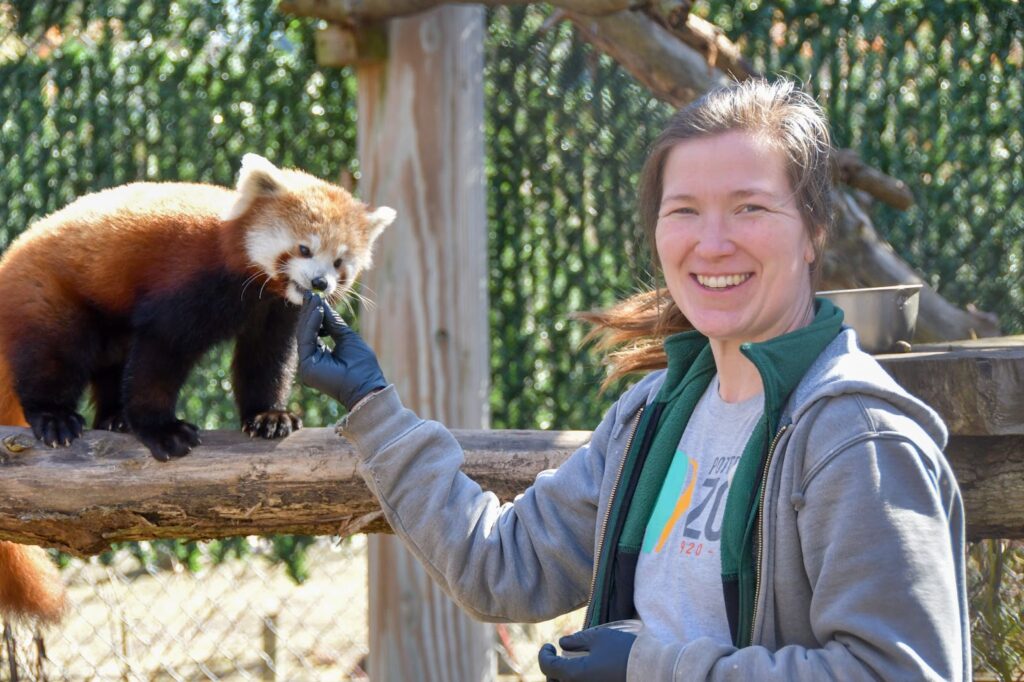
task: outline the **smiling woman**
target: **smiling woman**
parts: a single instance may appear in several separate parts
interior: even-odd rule
[[[735,131],[676,145],[665,158],[663,195],[655,230],[656,248],[668,290],[684,316],[710,340],[719,374],[721,397],[734,402],[762,392],[756,369],[740,354],[741,343],[765,341],[809,324],[814,315],[810,265],[816,259],[809,231],[800,212],[786,172],[784,153],[747,132]]]
[[[626,344],[610,356],[614,377],[639,369],[652,370],[615,403],[590,440],[555,471],[542,473],[525,493],[504,506],[460,472],[462,449],[447,430],[406,410],[367,345],[314,300],[305,303],[299,324],[300,374],[304,382],[340,399],[351,411],[338,428],[361,452],[363,474],[396,533],[466,611],[484,620],[543,620],[589,603],[584,630],[561,640],[564,657],[548,644],[540,652],[541,670],[560,682],[638,680],[965,679],[971,677],[964,566],[964,517],[958,486],[942,453],[947,431],[935,412],[899,387],[859,345],[838,307],[813,297],[815,272],[831,219],[829,133],[814,101],[787,82],[749,81],[710,93],[678,113],[655,143],[642,175],[640,213],[666,286],[590,316],[608,345]],[[609,626],[639,619],[639,632]],[[317,341],[321,332],[335,339],[333,351]]]

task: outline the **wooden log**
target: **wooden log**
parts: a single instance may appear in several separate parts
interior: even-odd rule
[[[235,431],[203,431],[203,445],[184,458],[167,463],[157,463],[133,437],[91,430],[69,448],[50,449],[38,445],[26,428],[0,427],[0,539],[59,548],[82,557],[102,552],[116,542],[165,538],[205,539],[256,534],[295,533],[345,536],[358,532],[390,532],[375,500],[357,472],[357,456],[351,445],[328,428],[305,428],[280,441],[253,440]],[[952,436],[946,451],[963,491],[970,539],[1024,537],[1024,435],[1004,436]],[[510,500],[529,486],[540,471],[557,467],[591,436],[587,431],[515,431],[455,430],[454,434],[466,452],[465,473],[504,500]]]
[[[278,11],[299,16],[314,17],[344,23],[358,23],[364,21],[379,21],[408,16],[445,5],[468,4],[490,6],[511,6],[531,4],[537,0],[281,0]],[[628,9],[636,3],[631,0],[558,0],[553,4],[587,15],[603,15]]]
[[[723,71],[710,66],[702,53],[685,43],[650,16],[642,12],[629,10],[601,16],[571,11],[565,12],[582,36],[596,47],[613,58],[656,97],[678,107],[684,106],[712,88],[727,83],[728,79]]]
[[[866,192],[873,197],[899,210],[905,210],[911,207],[914,202],[913,194],[904,182],[867,165],[854,150],[846,149],[839,149],[836,158],[841,181],[853,187]]]

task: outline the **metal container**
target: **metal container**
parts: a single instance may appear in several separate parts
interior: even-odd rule
[[[858,289],[837,290],[818,292],[818,296],[828,299],[843,310],[845,323],[853,328],[857,333],[861,349],[869,353],[884,353],[908,350],[915,328],[918,312],[921,283]]]

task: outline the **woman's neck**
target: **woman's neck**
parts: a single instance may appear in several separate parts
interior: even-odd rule
[[[753,397],[763,392],[763,385],[760,374],[754,364],[740,352],[740,344],[729,341],[717,341],[713,339],[710,342],[717,370],[719,382],[719,395],[724,402],[731,403],[737,403]]]
[[[763,382],[757,367],[741,351],[742,341],[717,339],[709,339],[719,378],[719,395],[727,403],[739,402],[764,392]],[[812,323],[814,316],[814,306],[812,300],[805,309],[798,311],[784,333],[788,333]]]

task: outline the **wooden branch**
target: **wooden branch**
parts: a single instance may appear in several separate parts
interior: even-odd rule
[[[358,23],[364,21],[377,21],[407,16],[447,4],[469,4],[491,6],[514,6],[531,4],[537,0],[281,0],[278,9],[282,12],[299,16],[315,17],[342,23]],[[554,4],[582,15],[600,16],[628,9],[636,3],[632,0],[557,0]]]
[[[869,166],[863,162],[855,151],[848,149],[842,149],[837,151],[837,160],[841,181],[853,187],[863,190],[875,198],[899,210],[905,210],[914,204],[914,197],[904,182]]]
[[[677,107],[682,107],[714,87],[727,83],[728,79],[722,71],[709,66],[703,54],[681,41],[652,17],[641,11],[624,11],[597,17],[569,10],[567,14],[584,38],[617,61],[655,96]]]
[[[709,67],[719,69],[733,78],[740,81],[761,76],[743,56],[739,47],[728,38],[723,30],[709,21],[689,12],[690,4],[689,0],[665,0],[648,6],[647,11],[682,41],[699,52],[704,58]]]
[[[281,441],[252,440],[237,432],[203,431],[203,445],[184,458],[167,463],[157,463],[133,437],[91,430],[69,448],[41,448],[26,429],[0,426],[0,539],[54,547],[82,557],[102,552],[116,542],[165,538],[205,539],[254,534],[291,533],[346,536],[358,532],[390,532],[379,507],[357,472],[357,456],[349,443],[326,428],[306,428]],[[970,537],[1024,538],[1024,436],[954,436],[946,450],[964,494]],[[454,431],[467,456],[464,472],[505,501],[524,491],[540,471],[556,467],[589,438],[589,431]]]
[[[305,428],[280,441],[251,439],[236,431],[203,431],[203,444],[187,456],[168,463],[157,462],[133,436],[90,430],[68,448],[43,448],[27,428],[0,427],[0,539],[54,547],[82,556],[100,553],[116,542],[163,538],[205,539],[240,535],[285,533],[347,535],[359,532],[385,532],[389,530],[376,502],[357,473],[357,457],[349,443],[327,428]],[[522,491],[540,470],[556,467],[590,436],[587,432],[456,431],[468,455],[466,470],[484,486],[507,500]]]

